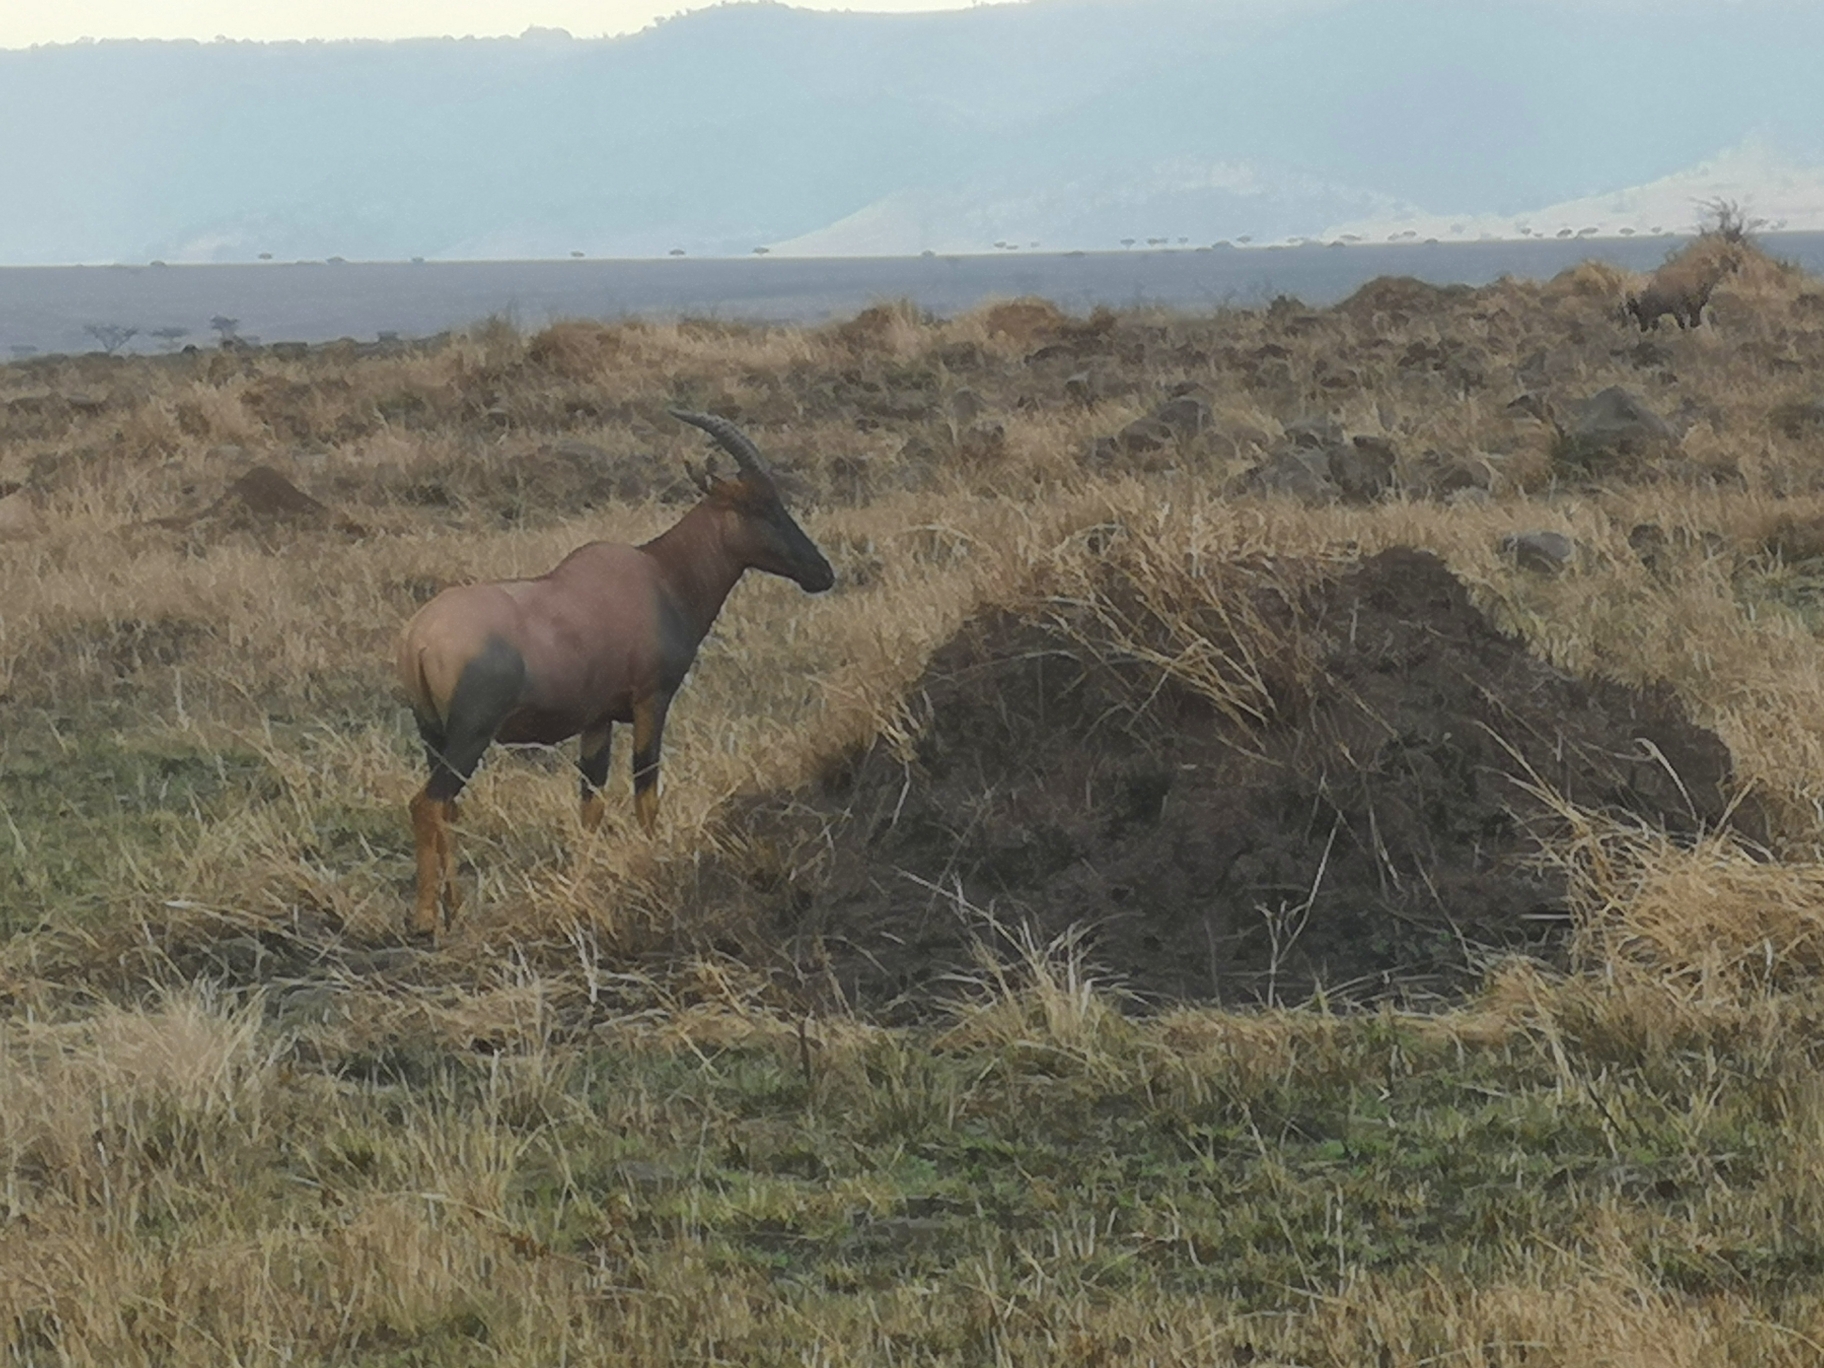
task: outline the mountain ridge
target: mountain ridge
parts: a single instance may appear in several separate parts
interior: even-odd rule
[[[1824,164],[1824,84],[1809,79],[1806,55],[1824,49],[1824,14],[1796,4],[1686,5],[1675,23],[1646,23],[1626,5],[1574,11],[1539,0],[1304,0],[1289,7],[1190,0],[1041,0],[1030,5],[891,15],[809,12],[774,4],[733,4],[691,13],[619,39],[460,39],[291,44],[108,42],[0,52],[0,120],[33,133],[0,146],[0,262],[427,257],[712,254],[839,248],[874,219],[915,206],[931,221],[922,250],[985,250],[1009,235],[1055,247],[1115,247],[1122,238],[1271,239],[1418,216],[1512,215],[1658,181],[1755,138],[1795,166]],[[996,203],[1051,205],[1030,226],[996,219]]]

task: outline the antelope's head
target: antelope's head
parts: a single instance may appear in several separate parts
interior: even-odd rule
[[[834,572],[825,557],[787,510],[771,472],[753,443],[732,422],[719,416],[673,409],[671,415],[706,432],[735,460],[740,473],[733,479],[717,479],[706,469],[692,471],[709,504],[730,516],[725,525],[731,546],[744,565],[792,580],[807,592],[821,593],[834,584]]]

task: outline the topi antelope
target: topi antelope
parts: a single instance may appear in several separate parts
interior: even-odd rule
[[[718,416],[672,410],[674,416],[707,432],[736,462],[740,472],[731,480],[692,470],[704,497],[669,530],[639,547],[602,541],[585,544],[542,577],[447,588],[419,611],[405,627],[398,652],[398,672],[425,747],[431,777],[409,806],[416,840],[417,882],[412,931],[434,936],[438,905],[448,926],[459,907],[452,828],[459,794],[491,742],[553,744],[580,735],[582,822],[591,831],[601,822],[613,724],[633,724],[633,778],[637,816],[649,836],[657,822],[659,749],[668,708],[731,589],[750,567],[791,579],[809,593],[823,592],[835,582],[831,565],[791,516],[758,449],[734,424]]]
[[[1742,269],[1742,252],[1732,244],[1726,244],[1719,250],[1702,250],[1707,240],[1701,238],[1698,244],[1656,270],[1640,292],[1627,296],[1624,307],[1643,332],[1655,328],[1660,317],[1670,313],[1681,331],[1699,326],[1712,294],[1728,275]]]

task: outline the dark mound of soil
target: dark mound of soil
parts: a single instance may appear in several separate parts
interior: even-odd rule
[[[1334,999],[1428,998],[1465,989],[1493,950],[1561,957],[1569,929],[1563,877],[1537,857],[1562,822],[1531,785],[1542,782],[1583,808],[1621,811],[1683,833],[1725,821],[1731,758],[1718,737],[1691,724],[1670,696],[1566,676],[1493,627],[1434,555],[1395,548],[1340,574],[1288,563],[1227,567],[1175,626],[1147,612],[1133,584],[1110,583],[1102,609],[1062,607],[1045,623],[999,615],[975,622],[938,654],[916,692],[929,717],[910,764],[879,743],[833,767],[813,790],[750,799],[733,817],[735,855],[706,872],[705,901],[751,929],[751,954],[784,955],[807,988],[890,1014],[917,1014],[950,976],[975,968],[974,944],[1025,922],[1044,939],[1084,925],[1090,960],[1150,1000],[1297,1000],[1321,985]],[[1195,688],[1140,656],[1188,661],[1200,650],[1217,674],[1252,681],[1261,721],[1217,702],[1224,688]]]
[[[246,519],[257,521],[319,521],[327,518],[328,510],[322,503],[304,492],[279,472],[265,466],[255,466],[236,479],[219,499],[203,515],[235,520]]]
[[[150,525],[182,531],[244,531],[263,533],[275,530],[333,527],[350,535],[364,535],[365,531],[360,525],[334,515],[329,507],[302,490],[276,470],[262,465],[253,467],[234,480],[217,500],[199,512],[151,520]]]

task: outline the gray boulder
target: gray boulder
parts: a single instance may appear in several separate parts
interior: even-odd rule
[[[1161,451],[1172,445],[1179,435],[1176,429],[1152,416],[1145,416],[1134,420],[1121,429],[1115,438],[1118,449],[1127,454],[1140,455]]]
[[[1406,486],[1410,495],[1421,499],[1446,500],[1466,496],[1472,499],[1478,494],[1486,495],[1494,486],[1494,470],[1485,458],[1428,450],[1407,471]]]
[[[1187,394],[1170,399],[1152,414],[1154,420],[1171,428],[1182,437],[1190,438],[1199,435],[1209,426],[1211,418],[1211,408],[1203,399]]]
[[[1615,385],[1573,406],[1570,423],[1565,430],[1561,448],[1564,460],[1595,472],[1608,467],[1631,465],[1674,449],[1681,438],[1675,429],[1633,392]]]
[[[950,398],[950,408],[957,422],[965,426],[974,422],[986,412],[988,406],[981,396],[972,389],[963,388],[956,391]]]
[[[1326,454],[1326,472],[1346,500],[1358,504],[1371,503],[1383,497],[1393,486],[1398,454],[1385,438],[1359,435],[1350,441],[1330,447]]]
[[[1558,574],[1571,565],[1575,556],[1576,547],[1572,539],[1563,533],[1549,530],[1537,530],[1506,536],[1500,541],[1501,552],[1515,561],[1519,568],[1541,574]]]
[[[1329,418],[1311,417],[1298,420],[1285,426],[1284,432],[1287,442],[1294,448],[1325,449],[1341,445],[1347,440],[1347,435],[1340,424]]]
[[[1775,428],[1795,441],[1824,431],[1824,397],[1807,401],[1796,401],[1779,406],[1770,415]]]
[[[1342,492],[1330,476],[1327,452],[1305,448],[1283,448],[1244,474],[1239,481],[1239,489],[1243,492],[1286,495],[1312,505],[1334,503]]]

